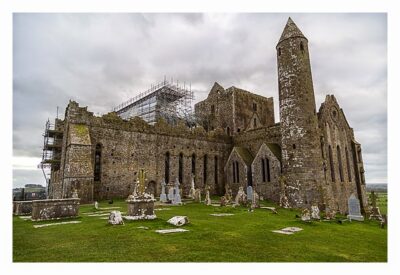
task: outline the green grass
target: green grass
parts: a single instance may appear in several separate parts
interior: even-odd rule
[[[98,217],[90,217],[82,214],[95,211],[92,205],[80,205],[80,218],[72,219],[82,221],[82,223],[38,228],[33,228],[33,224],[48,223],[50,222],[34,222],[13,216],[13,261],[18,262],[387,262],[387,229],[381,229],[376,221],[338,223],[334,222],[321,222],[303,223],[294,217],[300,212],[294,210],[278,209],[278,216],[265,209],[257,209],[253,212],[248,212],[246,208],[217,207],[194,203],[189,203],[183,206],[163,206],[172,209],[168,211],[156,211],[158,219],[151,221],[131,221],[122,226],[112,226]],[[182,227],[190,231],[187,232],[164,235],[158,234],[153,230],[175,227],[165,222],[174,215],[187,215],[191,223]],[[303,231],[290,235],[283,235],[270,232],[288,226],[302,227]],[[236,215],[221,217],[212,217],[209,213],[228,212]],[[112,206],[120,206],[120,211],[126,211],[126,202],[116,200]],[[101,202],[99,207],[108,207],[107,202]],[[148,226],[148,230],[136,228],[139,226]],[[264,201],[263,205],[273,205]]]

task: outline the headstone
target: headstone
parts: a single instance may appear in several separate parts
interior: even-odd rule
[[[168,201],[167,198],[167,194],[166,196],[165,189],[166,185],[165,180],[162,180],[161,185],[161,191],[160,198],[160,202],[163,202],[164,203]]]
[[[240,186],[237,194],[235,198],[235,205],[241,205],[243,206],[247,205],[247,196],[244,191],[242,186]]]
[[[168,186],[168,196],[167,194],[168,201],[172,201],[174,198],[174,189],[176,189],[172,186]]]
[[[146,190],[145,185],[147,172],[143,169],[139,169],[138,178],[138,182],[137,187],[134,193],[127,198],[126,202],[128,203],[128,207],[127,216],[124,216],[124,219],[131,220],[142,220],[144,219],[148,220],[157,218],[154,212],[154,204],[155,200],[153,194],[149,194],[144,190]]]
[[[222,196],[220,199],[220,206],[226,206],[227,202],[225,196]]]
[[[286,194],[286,177],[282,175],[282,176],[279,177],[280,190],[280,194],[279,205],[284,208],[290,208],[289,202],[287,197]]]
[[[254,208],[260,208],[259,196],[257,192],[255,191],[253,191],[252,199],[252,203],[251,207]]]
[[[246,191],[247,195],[247,200],[248,200],[252,201],[253,199],[253,190],[252,186],[248,186],[247,189],[247,193]]]
[[[200,203],[201,203],[201,190],[202,189],[199,188],[195,189],[195,196],[194,201]]]
[[[108,223],[112,225],[122,225],[124,224],[121,213],[120,211],[111,211],[110,215],[109,213]]]
[[[205,201],[203,202],[207,205],[211,205],[210,192],[210,186],[207,185],[205,189],[206,189]]]
[[[176,178],[174,192],[174,196],[172,200],[172,204],[177,205],[182,204],[180,193],[180,189],[179,188],[180,184],[178,178]]]
[[[318,206],[313,204],[311,207],[311,218],[315,220],[320,220],[320,211],[318,207]]]
[[[379,207],[376,206],[376,200],[377,196],[376,196],[374,191],[372,191],[371,194],[371,198],[372,204],[371,213],[369,217],[369,219],[374,219],[380,221],[382,221],[382,216],[380,212]]]
[[[189,220],[187,216],[175,216],[173,217],[167,221],[169,223],[176,226],[181,226],[189,223]]]
[[[348,200],[348,209],[349,213],[347,216],[347,217],[351,222],[351,220],[364,221],[364,217],[361,215],[360,206],[359,200],[356,198],[354,194],[352,194]]]
[[[191,187],[189,192],[189,196],[188,196],[189,198],[194,199],[195,195],[195,188],[194,175],[192,175],[191,182]]]
[[[226,191],[225,196],[226,202],[227,204],[232,202],[233,197],[232,194],[232,189],[228,187],[230,186],[226,185]]]
[[[304,209],[303,210],[301,216],[301,220],[304,221],[308,222],[309,221],[311,220],[310,211],[306,208]]]
[[[98,210],[99,208],[98,202],[96,201],[95,200],[94,205],[95,209]]]

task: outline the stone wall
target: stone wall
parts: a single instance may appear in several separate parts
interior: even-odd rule
[[[16,215],[27,215],[32,213],[32,201],[13,201],[13,214]]]
[[[274,125],[274,120],[273,97],[267,98],[235,87],[231,87],[225,90],[222,86],[217,83],[215,83],[206,99],[200,102],[195,105],[195,113],[199,123],[208,131],[213,129],[220,128],[230,135],[236,135],[247,130],[255,129],[261,127],[268,127]]]
[[[98,118],[74,102],[70,102],[65,121],[66,130],[64,137],[64,143],[61,170],[62,198],[69,198],[76,188],[83,203],[95,200],[115,198],[125,198],[133,192],[137,178],[136,174],[139,168],[144,168],[147,172],[147,184],[157,197],[161,192],[160,182],[165,179],[166,165],[166,155],[169,154],[169,183],[173,183],[179,176],[179,163],[181,163],[181,186],[184,195],[189,192],[192,174],[194,170],[196,188],[204,188],[205,184],[210,184],[212,194],[223,194],[225,183],[223,168],[231,148],[232,139],[220,129],[207,132],[201,127],[189,129],[182,122],[174,127],[161,120],[153,126],[149,125],[139,118],[134,118],[125,122],[113,112]],[[101,147],[100,180],[94,182],[95,160],[96,145]],[[194,159],[195,169],[192,169],[192,158]]]
[[[71,198],[69,199],[61,199],[37,200],[32,202],[32,220],[34,221],[49,220],[67,218],[77,217],[79,213],[79,204],[80,198]]]
[[[279,178],[281,174],[281,164],[279,158],[275,155],[277,152],[273,153],[267,144],[263,144],[260,148],[251,165],[252,171],[253,187],[258,194],[266,199],[279,203],[280,195],[280,191]],[[269,145],[275,147],[274,150],[280,150],[279,146],[275,145]],[[264,165],[264,173],[262,168]]]
[[[343,111],[340,107],[335,97],[331,95],[327,95],[325,100],[322,104],[318,113],[319,121],[319,126],[322,131],[321,141],[322,153],[324,160],[324,174],[326,181],[326,185],[324,185],[324,192],[327,197],[327,205],[333,209],[336,209],[342,213],[346,213],[348,205],[347,201],[351,194],[355,194],[360,200],[362,207],[366,206],[365,183],[361,181],[360,172],[361,174],[362,160],[358,160],[358,154],[354,151],[356,147],[353,130],[349,125]]]

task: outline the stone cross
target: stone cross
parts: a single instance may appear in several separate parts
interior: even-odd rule
[[[139,169],[138,183],[137,194],[138,196],[142,196],[144,194],[145,190],[146,173],[144,169]]]

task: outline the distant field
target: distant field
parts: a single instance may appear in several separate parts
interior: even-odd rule
[[[387,193],[381,192],[375,192],[375,194],[377,197],[377,206],[379,207],[381,214],[387,214],[387,202],[388,198]],[[369,199],[370,197],[371,192],[367,192]]]
[[[18,262],[387,262],[387,229],[381,229],[376,221],[354,222],[320,222],[304,223],[295,218],[299,211],[278,208],[278,215],[266,209],[257,209],[253,212],[248,212],[247,208],[217,207],[194,203],[189,203],[183,206],[162,206],[171,210],[156,211],[158,218],[152,221],[137,221],[127,222],[122,226],[109,226],[103,216],[88,216],[89,212],[97,212],[92,205],[81,205],[79,218],[74,219],[83,223],[34,228],[33,224],[41,224],[50,222],[34,222],[13,216],[13,261]],[[188,232],[165,235],[158,234],[153,230],[172,228],[166,221],[174,215],[185,215],[189,217],[191,224],[183,226]],[[291,235],[283,235],[271,232],[289,226],[300,227],[304,230]],[[121,207],[120,211],[126,211],[126,202],[117,200],[112,206]],[[210,216],[211,213],[233,213],[233,216],[218,217]],[[383,206],[386,201],[379,193],[379,203],[382,212],[387,211]],[[99,207],[108,207],[107,202],[101,202]],[[264,201],[262,205],[274,205]],[[149,227],[141,230],[140,226]]]

